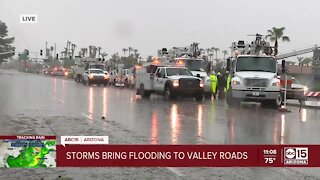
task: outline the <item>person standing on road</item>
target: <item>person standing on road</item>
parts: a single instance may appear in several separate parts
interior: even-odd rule
[[[214,99],[216,99],[216,95],[217,89],[218,80],[215,72],[213,70],[210,76],[211,84],[211,91],[213,95]]]
[[[218,98],[221,99],[219,98],[223,99],[225,96],[224,90],[226,82],[225,80],[225,76],[221,75],[221,74],[219,71],[217,74],[218,84],[217,88],[218,92]]]
[[[231,82],[231,79],[229,71],[226,71],[226,75],[225,75],[227,78],[224,92],[227,93],[228,89],[229,90]]]

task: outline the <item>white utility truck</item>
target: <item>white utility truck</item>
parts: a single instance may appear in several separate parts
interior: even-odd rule
[[[174,64],[170,63],[162,63],[157,60],[153,63],[145,64],[140,68],[136,68],[136,77],[135,86],[137,90],[137,94],[144,98],[149,98],[152,93],[164,95],[166,99],[174,99],[179,96],[195,97],[196,101],[201,101],[203,98],[203,87],[204,85],[202,79],[194,76],[188,68],[174,66]]]
[[[200,58],[201,53],[198,47],[198,43],[194,42],[190,46],[182,47],[172,47],[174,48],[168,50],[165,48],[158,50],[158,57],[164,58],[165,59],[175,64],[175,66],[184,67],[190,70],[194,76],[198,76],[199,77],[203,80],[204,86],[204,97],[207,99],[211,99],[212,94],[211,87],[211,80],[206,71],[204,70],[208,67],[206,67],[206,63],[204,59]]]
[[[262,39],[262,35],[256,34],[256,40],[249,44],[242,41],[238,41],[238,43],[232,43],[232,57],[228,58],[227,65],[227,70],[230,74],[229,89],[227,89],[227,94],[226,98],[228,105],[235,106],[239,106],[242,101],[251,101],[260,102],[263,104],[270,105],[278,108],[281,104],[280,81],[277,77],[277,61],[272,54],[273,50],[269,43]]]
[[[108,72],[106,70],[106,65],[98,59],[94,58],[80,58],[75,60],[76,65],[74,69],[74,78],[76,82],[81,83],[83,80],[83,76],[86,71],[86,70],[91,69],[99,69],[103,70],[106,75],[109,76]]]

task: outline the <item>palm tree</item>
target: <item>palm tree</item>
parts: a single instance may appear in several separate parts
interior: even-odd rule
[[[225,58],[228,53],[228,51],[227,50],[223,50],[222,52],[224,56],[224,60],[225,62]]]
[[[228,51],[227,50],[223,50],[222,52],[224,57],[223,58],[223,66],[225,66],[226,60],[226,56],[228,53]]]
[[[212,53],[210,53],[208,54],[210,61],[212,61],[212,57],[215,55]]]
[[[219,48],[212,47],[211,50],[214,51],[215,51],[216,58],[216,62],[217,60],[218,62],[217,53],[219,50]]]
[[[108,56],[108,54],[104,52],[100,54],[102,58],[102,60],[105,59],[106,56]]]
[[[139,57],[137,56],[138,52],[138,51],[139,50],[135,49],[133,50],[135,58]]]
[[[101,54],[101,49],[103,48],[99,47],[97,48],[98,50],[98,58],[99,58]]]
[[[52,45],[50,48],[50,54],[53,58],[53,54],[54,48]]]
[[[89,46],[89,57],[91,57],[93,46]]]
[[[125,54],[128,49],[124,48],[122,50],[124,54],[125,57]]]
[[[208,48],[204,50],[208,53],[206,54],[209,55],[209,53],[212,51],[210,50],[212,49]]]
[[[133,49],[132,47],[128,47],[128,51],[129,55],[127,56],[130,56],[130,52],[134,50]]]
[[[93,46],[93,53],[92,58],[96,58],[97,48],[98,47]]]
[[[88,49],[86,48],[81,48],[83,58],[84,57],[85,57]]]
[[[278,40],[281,39],[282,39],[283,42],[290,42],[290,38],[288,36],[284,36],[284,33],[285,27],[278,28],[274,27],[273,26],[272,30],[268,30],[268,36],[267,34],[266,38],[269,38],[271,42],[275,42],[274,47],[274,55],[277,55],[278,53]]]
[[[302,57],[297,57],[298,63],[299,61],[299,66],[302,66],[302,62],[304,58]]]
[[[74,53],[76,46],[75,44],[71,44],[72,58],[74,55]]]

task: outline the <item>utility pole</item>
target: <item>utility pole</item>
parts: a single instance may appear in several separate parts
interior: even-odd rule
[[[56,52],[56,42],[54,45],[54,53],[53,57],[55,60]]]
[[[47,46],[48,42],[46,40],[45,45],[45,54],[46,52],[45,58],[47,59],[48,58],[47,53]]]

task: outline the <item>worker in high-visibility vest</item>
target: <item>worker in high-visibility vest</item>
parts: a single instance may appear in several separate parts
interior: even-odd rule
[[[230,87],[231,79],[230,74],[227,70],[226,74],[227,78],[225,89],[225,92],[227,92]]]
[[[211,91],[213,95],[214,98],[216,98],[216,94],[218,81],[216,74],[213,70],[210,76],[211,84]]]

